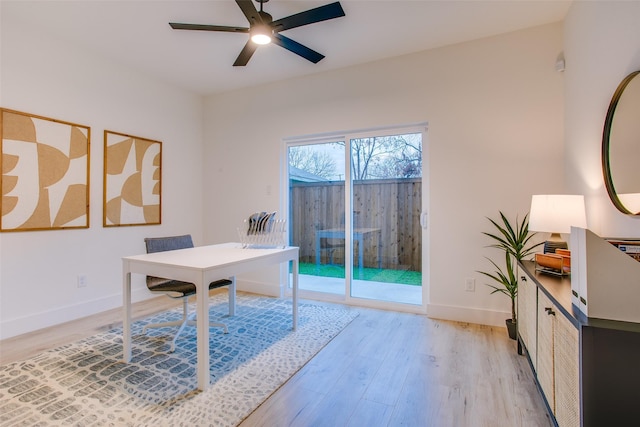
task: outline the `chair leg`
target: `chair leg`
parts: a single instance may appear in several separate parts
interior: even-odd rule
[[[228,335],[228,329],[226,324],[218,322],[213,322],[209,321],[209,327],[219,327],[223,328],[223,332]],[[193,318],[188,321],[188,325],[196,327],[196,319],[194,314]]]
[[[180,331],[185,328],[183,327],[188,321],[188,298],[183,298],[183,315],[181,320],[166,322],[150,324],[143,326],[143,333],[146,333],[146,330],[150,328],[156,328],[176,326],[181,326]]]
[[[175,347],[176,341],[181,333],[189,323],[189,322],[190,321],[187,320],[183,321],[178,330],[175,334],[173,339],[172,340],[170,348],[169,353],[173,353],[175,351]]]
[[[179,321],[174,321],[168,322],[149,324],[144,326],[143,329],[143,333],[146,333],[146,330],[152,328],[158,328],[175,326],[179,326],[183,324],[185,322],[182,320],[177,320]]]
[[[179,326],[179,328],[172,340],[170,348],[169,353],[173,353],[175,350],[175,344],[178,337],[189,323],[188,314],[188,297],[184,297],[186,298],[182,298],[183,302],[183,312],[182,319],[177,321],[173,321],[146,325],[143,329],[144,334],[148,328],[155,328],[175,326]]]
[[[218,322],[210,322],[209,325],[211,327],[222,327],[223,329],[224,334],[228,334],[228,329],[226,324]]]
[[[188,326],[196,326],[196,313],[193,313],[190,317],[188,311],[188,298],[184,297],[183,300],[183,315],[181,320],[168,322],[158,323],[146,325],[143,329],[144,334],[148,328],[153,328],[173,326],[179,326],[178,330],[173,337],[170,348],[169,353],[174,353],[176,341],[187,325]],[[222,327],[225,334],[228,334],[228,329],[226,324],[217,322],[209,322],[209,327]]]

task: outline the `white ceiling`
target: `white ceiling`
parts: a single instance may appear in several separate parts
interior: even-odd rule
[[[571,0],[340,0],[347,16],[286,31],[283,34],[325,55],[325,59],[315,65],[276,45],[261,46],[244,68],[231,65],[248,39],[246,34],[172,30],[167,22],[178,22],[247,27],[247,21],[234,0],[46,0],[42,1],[2,0],[1,22],[10,22],[81,47],[174,85],[201,94],[211,94],[364,63],[563,20]],[[264,7],[274,20],[329,3],[334,0],[270,0]]]

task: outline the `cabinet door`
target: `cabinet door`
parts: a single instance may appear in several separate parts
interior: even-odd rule
[[[519,281],[518,288],[518,331],[522,341],[528,352],[532,365],[536,371],[537,345],[536,339],[537,319],[537,285],[524,274],[522,274]]]
[[[557,313],[555,321],[554,348],[555,398],[555,416],[559,427],[580,427],[579,359],[579,331],[564,315]]]
[[[543,292],[539,292],[538,297],[538,330],[537,342],[538,346],[537,353],[537,378],[551,410],[555,415],[555,396],[554,373],[554,331],[555,307],[547,296]]]

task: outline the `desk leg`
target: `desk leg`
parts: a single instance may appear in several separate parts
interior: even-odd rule
[[[236,283],[236,278],[237,277],[233,276],[229,278],[232,282],[228,289],[229,295],[229,316],[233,316],[235,315],[236,303],[236,290],[237,292]]]
[[[131,361],[131,273],[129,272],[123,274],[123,312],[124,316],[123,325],[123,360],[125,363]]]
[[[198,389],[203,391],[207,389],[210,381],[209,368],[209,315],[208,310],[209,302],[208,287],[205,283],[204,276],[201,276],[198,281],[200,283],[195,283],[196,287],[197,302],[197,375]]]
[[[298,321],[298,283],[299,269],[298,258],[292,260],[292,274],[293,278],[292,289],[292,301],[293,309],[292,307],[293,325],[293,330],[296,330]]]

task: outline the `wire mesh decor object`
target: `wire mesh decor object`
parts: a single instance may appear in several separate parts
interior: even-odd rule
[[[269,213],[265,212],[256,212],[243,222],[242,226],[237,229],[241,244],[243,248],[263,248],[286,247],[286,220],[275,218],[276,212]]]

